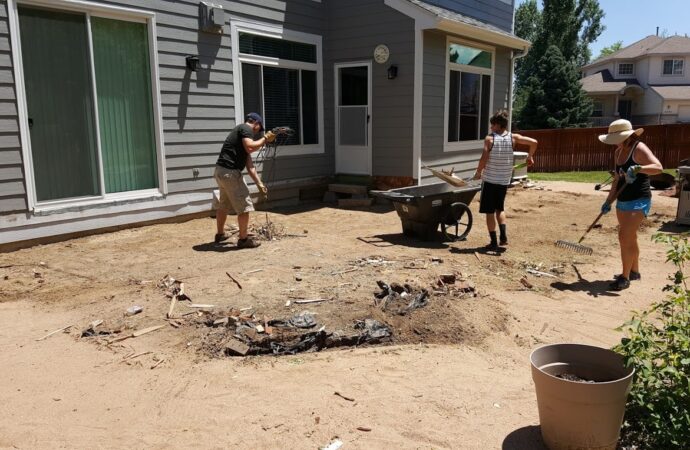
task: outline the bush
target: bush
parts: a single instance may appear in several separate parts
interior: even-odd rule
[[[671,246],[667,253],[667,262],[672,262],[677,270],[669,278],[670,282],[663,290],[668,293],[666,299],[658,303],[653,303],[648,310],[633,315],[632,319],[619,328],[626,335],[614,350],[623,355],[626,365],[634,367],[636,372],[626,411],[626,419],[623,426],[622,443],[627,446],[658,449],[687,448],[690,442],[690,298],[684,270],[690,258],[690,249],[687,235],[676,236],[659,233],[653,236],[653,241]]]

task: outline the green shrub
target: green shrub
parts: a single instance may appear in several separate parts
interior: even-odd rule
[[[653,236],[654,242],[667,244],[671,247],[667,252],[667,262],[672,262],[676,270],[669,278],[670,282],[663,290],[668,293],[665,300],[653,304],[645,311],[633,315],[632,319],[619,328],[626,335],[613,350],[623,355],[627,366],[633,366],[636,372],[626,410],[626,418],[623,428],[622,441],[624,445],[636,445],[641,448],[660,449],[687,448],[690,444],[690,298],[684,270],[690,259],[690,249],[687,235],[671,235],[659,233]]]

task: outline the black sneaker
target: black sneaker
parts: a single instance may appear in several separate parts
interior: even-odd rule
[[[502,246],[506,246],[508,245],[508,241],[507,237],[505,238],[501,238],[499,242],[499,245]]]
[[[251,238],[247,238],[243,239],[238,239],[237,243],[237,247],[241,249],[254,248],[258,248],[261,244],[261,243]]]
[[[223,233],[219,234],[216,234],[214,237],[214,242],[218,244],[226,241],[229,239],[230,239],[231,235],[227,233]]]
[[[641,275],[639,272],[631,271],[630,274],[629,279],[630,281],[634,281],[641,280]],[[623,274],[618,274],[613,276],[615,280]]]
[[[613,282],[609,284],[609,288],[612,290],[619,291],[626,289],[630,287],[630,281],[624,277],[619,275]]]

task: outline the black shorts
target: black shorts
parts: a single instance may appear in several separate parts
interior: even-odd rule
[[[480,201],[480,213],[489,214],[504,211],[504,203],[508,186],[506,185],[499,185],[486,182],[483,182],[482,187]]]

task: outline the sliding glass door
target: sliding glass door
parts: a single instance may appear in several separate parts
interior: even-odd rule
[[[75,13],[19,6],[20,33],[36,196],[37,202],[96,197],[125,192],[158,188],[158,163],[155,134],[148,31],[146,23],[110,19]]]

